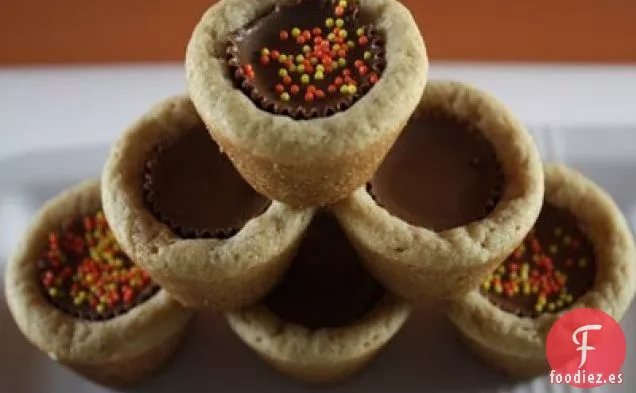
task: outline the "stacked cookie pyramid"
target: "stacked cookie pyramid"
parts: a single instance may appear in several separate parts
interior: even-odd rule
[[[19,328],[32,343],[55,360],[100,383],[120,386],[137,382],[158,369],[177,348],[195,311],[207,308],[223,313],[236,335],[273,367],[295,378],[312,382],[337,382],[362,368],[400,330],[414,306],[430,302],[443,308],[471,348],[496,367],[518,377],[536,376],[549,371],[544,349],[547,330],[562,313],[574,308],[593,307],[621,319],[635,292],[634,244],[624,219],[609,196],[581,174],[558,165],[543,165],[529,133],[502,104],[487,94],[458,81],[427,81],[428,62],[424,42],[410,12],[396,0],[221,0],[203,15],[187,48],[186,69],[190,95],[163,100],[125,131],[112,149],[100,181],[89,181],[61,194],[42,209],[13,256],[6,273],[7,300]]]

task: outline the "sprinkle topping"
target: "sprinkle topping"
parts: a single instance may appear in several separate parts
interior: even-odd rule
[[[229,63],[240,86],[262,107],[275,113],[283,112],[301,117],[328,116],[351,105],[380,80],[383,64],[383,54],[378,35],[371,26],[358,27],[357,18],[358,9],[355,1],[301,0],[298,4],[290,6],[279,6],[269,15],[256,22],[253,26],[240,31],[232,38],[228,49]],[[275,34],[269,34],[270,25],[276,25]],[[294,93],[291,86],[300,86],[300,92]],[[336,84],[336,79],[342,79],[344,83]],[[278,86],[283,86],[284,90],[279,92]],[[339,89],[329,88],[335,84]]]
[[[507,311],[523,316],[536,317],[545,312],[558,312],[567,308],[579,297],[589,290],[594,283],[595,271],[593,246],[579,229],[575,217],[570,213],[546,203],[534,228],[519,247],[482,283],[481,291],[495,304]]]
[[[154,295],[159,287],[153,283],[147,273],[137,266],[126,256],[117,243],[101,211],[67,222],[60,231],[49,234],[48,246],[38,263],[40,283],[46,297],[53,305],[78,318],[96,320],[105,320],[126,312],[138,304]]]

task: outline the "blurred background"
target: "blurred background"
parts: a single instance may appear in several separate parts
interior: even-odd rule
[[[415,16],[426,40],[432,60],[468,61],[579,62],[614,63],[636,62],[636,2],[629,0],[543,0],[521,1],[489,0],[401,0]],[[66,0],[58,1],[36,0],[1,0],[0,5],[0,66],[31,66],[45,64],[127,63],[134,62],[180,61],[192,29],[202,12],[216,1],[206,0]]]
[[[121,131],[152,105],[166,96],[186,92],[183,64],[184,52],[192,30],[202,14],[215,0],[0,0],[0,139],[0,158],[39,149],[112,143]],[[608,126],[636,125],[636,112],[633,107],[636,82],[636,0],[543,0],[521,1],[497,0],[401,0],[412,12],[426,41],[431,63],[430,77],[459,79],[485,89],[503,101],[531,127]]]

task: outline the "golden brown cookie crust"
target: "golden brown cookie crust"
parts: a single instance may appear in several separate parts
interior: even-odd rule
[[[636,288],[636,253],[632,235],[624,217],[609,195],[590,180],[578,172],[561,165],[547,164],[545,168],[545,201],[573,213],[582,225],[582,229],[594,246],[596,252],[597,276],[593,288],[579,299],[567,310],[554,314],[544,314],[537,318],[520,318],[495,306],[476,290],[460,301],[452,303],[449,309],[449,316],[461,334],[475,346],[487,349],[489,361],[514,376],[528,377],[528,370],[533,370],[536,375],[550,370],[545,355],[545,341],[550,328],[557,319],[571,309],[580,308],[593,308],[601,310],[620,321],[632,301]]]
[[[368,179],[385,155],[418,103],[427,80],[428,64],[425,46],[418,28],[410,12],[396,0],[366,0],[361,3],[362,12],[373,19],[376,27],[385,32],[387,65],[377,85],[348,110],[329,117],[298,121],[286,116],[276,116],[260,109],[240,90],[235,88],[228,71],[225,58],[226,40],[229,35],[258,17],[277,3],[289,3],[295,0],[224,0],[211,7],[203,16],[193,33],[186,54],[186,70],[189,89],[193,102],[217,143],[226,151],[246,180],[261,193],[295,206],[323,205],[344,198]]]
[[[177,347],[194,312],[185,309],[163,290],[121,316],[101,322],[94,322],[75,318],[54,307],[43,296],[38,284],[37,260],[48,242],[48,234],[59,229],[68,218],[93,213],[101,207],[99,180],[85,182],[64,192],[44,206],[34,219],[23,240],[16,248],[8,264],[5,275],[5,288],[8,305],[18,327],[31,343],[50,357],[103,384],[112,385],[125,385],[136,382],[151,374],[164,364]],[[135,373],[114,373],[134,360],[138,361],[133,368],[139,368]]]
[[[262,305],[239,311],[226,314],[226,318],[233,331],[262,358],[269,364],[283,373],[302,381],[322,384],[339,382],[363,368],[388,341],[395,335],[410,316],[411,308],[409,304],[393,295],[387,294],[368,314],[358,321],[350,325],[338,328],[330,328],[311,331],[300,325],[286,323]]]
[[[450,81],[429,81],[417,111],[422,112],[434,109],[452,114],[474,125],[491,143],[498,157],[506,182],[502,197],[494,211],[484,219],[461,227],[441,232],[436,232],[411,225],[394,216],[377,204],[365,189],[358,189],[353,195],[337,204],[334,210],[343,227],[375,276],[391,290],[413,300],[456,297],[478,286],[481,279],[498,265],[520,243],[531,228],[540,211],[544,191],[542,170],[539,155],[528,132],[503,105],[482,91],[462,83]]]
[[[102,197],[105,215],[119,243],[128,254],[134,256],[151,277],[183,304],[194,307],[209,306],[223,311],[245,306],[257,301],[275,285],[286,268],[313,215],[313,209],[298,210],[274,201],[265,213],[252,219],[234,236],[227,240],[211,239],[184,239],[176,235],[165,225],[157,220],[145,205],[142,184],[145,165],[159,143],[187,131],[202,123],[188,97],[173,97],[158,104],[127,130],[113,148],[104,169],[102,179]]]

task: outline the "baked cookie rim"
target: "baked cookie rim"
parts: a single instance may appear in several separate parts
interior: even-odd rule
[[[380,255],[387,256],[406,265],[415,265],[442,272],[449,269],[477,267],[487,263],[509,252],[521,242],[536,220],[542,205],[544,190],[543,170],[538,152],[529,133],[504,105],[487,93],[466,83],[450,80],[429,80],[415,115],[434,108],[467,121],[481,131],[496,152],[504,177],[505,184],[501,198],[493,211],[485,218],[460,227],[438,232],[412,225],[393,215],[377,203],[365,187],[358,189],[348,198],[336,204],[334,208],[340,222],[350,235],[367,248]],[[421,255],[433,255],[423,262]]]
[[[425,45],[416,23],[408,10],[396,0],[366,0],[361,5],[362,12],[373,16],[376,27],[385,32],[385,46],[387,65],[378,83],[352,107],[345,111],[329,117],[298,121],[286,116],[277,116],[261,110],[239,89],[235,88],[227,70],[225,55],[226,38],[232,33],[255,19],[277,3],[289,3],[296,0],[225,0],[208,9],[194,30],[186,52],[186,73],[190,94],[197,109],[212,133],[235,144],[249,148],[253,154],[262,157],[275,157],[279,161],[291,163],[298,159],[307,160],[311,158],[318,160],[334,156],[362,151],[398,127],[410,114],[417,104],[426,83],[428,72],[428,63]],[[347,134],[342,134],[342,130],[352,130]]]
[[[92,213],[101,207],[99,180],[87,180],[68,189],[47,202],[34,217],[21,242],[16,248],[10,259],[5,272],[5,290],[8,306],[18,327],[28,340],[54,360],[78,364],[96,364],[112,362],[139,356],[185,328],[194,313],[184,308],[161,289],[151,297],[123,314],[104,321],[91,321],[76,318],[57,308],[44,297],[37,281],[37,259],[47,240],[48,233],[58,230],[68,217]]]
[[[188,130],[202,123],[188,96],[182,95],[167,98],[155,105],[128,128],[112,148],[102,173],[102,198],[105,215],[118,241],[125,252],[142,261],[151,274],[155,271],[161,271],[163,275],[194,281],[221,280],[225,277],[235,276],[255,265],[265,263],[280,253],[279,246],[291,245],[304,232],[315,209],[295,209],[273,200],[265,212],[251,219],[233,236],[227,239],[184,239],[177,235],[165,224],[159,221],[148,208],[145,202],[142,184],[145,164],[154,153],[156,146],[165,140]],[[188,258],[182,258],[184,249],[189,249]]]
[[[282,362],[293,361],[301,356],[304,363],[316,366],[363,357],[375,352],[389,341],[399,330],[408,319],[412,310],[411,303],[387,291],[377,304],[359,320],[345,326],[312,330],[300,325],[284,321],[262,304],[238,311],[225,313],[225,317],[232,330],[251,347],[263,355]],[[297,346],[282,345],[290,340],[295,341]],[[335,347],[342,350],[333,351]],[[299,353],[298,347],[303,348]]]
[[[581,308],[591,308],[600,309],[619,321],[630,305],[636,290],[636,267],[633,262],[636,258],[636,250],[631,233],[623,215],[608,193],[582,174],[561,164],[547,163],[545,167],[546,191],[546,202],[568,210],[587,228],[586,235],[595,247],[597,274],[593,287],[566,309],[557,313],[546,313],[537,318],[520,317],[502,310],[477,291],[471,291],[464,299],[451,303],[449,310],[449,317],[464,334],[490,348],[496,345],[498,352],[525,353],[529,356],[540,357],[545,356],[545,340],[550,328],[557,319],[572,309]]]

